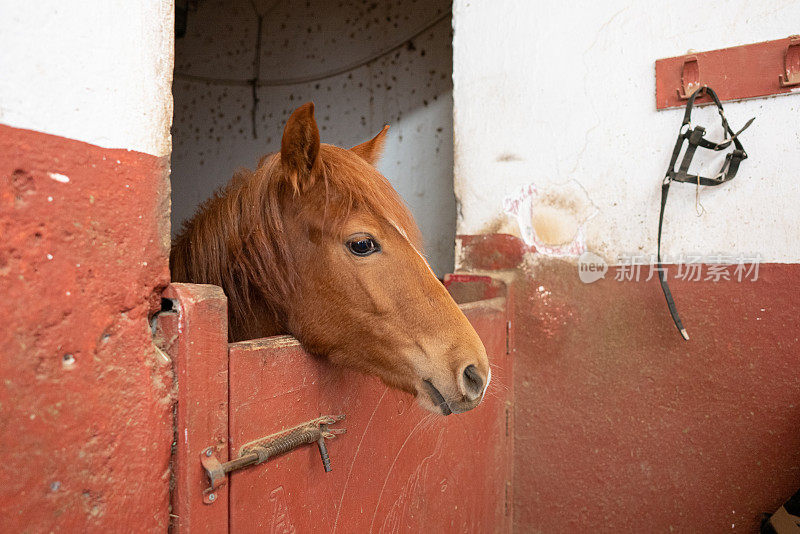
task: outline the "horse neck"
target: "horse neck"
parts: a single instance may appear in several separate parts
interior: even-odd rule
[[[268,227],[258,219],[263,215],[256,211],[246,211],[246,206],[263,206],[263,199],[257,198],[256,192],[248,183],[254,176],[238,176],[238,180],[205,204],[176,239],[171,254],[172,281],[219,285],[228,297],[229,341],[238,341],[286,333],[284,308],[280,294],[281,282],[275,283],[282,270],[256,256],[274,239]],[[259,232],[256,243],[251,242],[254,227]]]
[[[226,231],[222,238],[224,244],[237,243],[240,248],[235,254],[226,255],[222,272],[235,273],[235,276],[225,276],[223,288],[229,299],[229,337],[231,342],[264,337],[287,333],[285,325],[286,312],[280,289],[282,283],[274,283],[282,277],[281,270],[277,264],[271,264],[262,256],[278,237],[271,234],[270,226],[261,220],[254,220],[253,217],[260,218],[261,214],[250,213],[246,215],[243,212],[236,225],[226,226]],[[263,198],[259,197],[237,203],[241,211],[241,205],[259,206],[264,204]],[[249,267],[244,268],[239,264],[243,261]],[[245,221],[248,215],[251,220]]]
[[[251,304],[252,318],[244,318],[237,315],[229,305],[229,328],[228,335],[231,342],[267,337],[287,333],[285,329],[274,315],[273,311],[261,301],[256,301]]]

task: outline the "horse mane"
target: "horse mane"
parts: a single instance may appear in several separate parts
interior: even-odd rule
[[[323,233],[332,233],[341,238],[345,221],[353,210],[363,210],[392,224],[421,251],[421,237],[407,206],[386,179],[371,165],[351,151],[321,143],[318,159],[311,174],[301,184],[296,174],[288,174],[282,166],[279,152],[262,157],[256,171],[241,169],[236,172],[230,182],[215,192],[183,226],[173,243],[170,256],[172,281],[220,285],[227,296],[230,325],[229,336],[233,341],[248,333],[251,337],[287,333],[284,304],[294,291],[302,271],[295,261],[284,221],[287,209],[292,209],[301,220]],[[266,318],[274,325],[272,329],[261,327]]]

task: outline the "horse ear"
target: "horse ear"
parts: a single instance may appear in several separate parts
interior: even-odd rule
[[[355,153],[372,165],[375,166],[379,160],[382,154],[389,125],[385,125],[381,131],[373,139],[353,147],[351,151]]]
[[[314,118],[314,106],[313,102],[308,102],[295,110],[287,121],[282,138],[280,156],[282,165],[289,175],[291,181],[295,191],[301,191],[302,187],[301,180],[306,180],[311,176],[311,172],[317,162],[320,148],[320,139],[318,126]]]

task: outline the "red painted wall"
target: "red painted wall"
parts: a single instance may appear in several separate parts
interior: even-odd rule
[[[168,163],[152,156],[124,150],[110,150],[54,136],[0,125],[0,294],[5,305],[0,307],[0,449],[4,456],[0,466],[1,532],[104,531],[115,528],[141,532],[165,529],[168,522],[169,456],[172,439],[170,363],[154,351],[147,315],[158,306],[157,291],[168,283]]]
[[[668,532],[755,532],[762,512],[773,513],[800,485],[800,431],[800,265],[762,264],[757,282],[669,282],[691,341],[684,342],[673,325],[656,278],[649,282],[615,282],[613,276],[586,286],[579,280],[576,265],[542,257],[534,268],[520,268],[526,246],[510,236],[463,236],[466,270],[514,269],[515,408],[515,524],[517,532]]]

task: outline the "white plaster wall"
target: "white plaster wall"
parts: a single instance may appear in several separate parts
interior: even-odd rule
[[[429,260],[438,275],[452,271],[456,214],[452,180],[452,31],[448,0],[403,0],[372,2],[355,0],[294,2],[256,1],[256,8],[264,15],[261,78],[268,80],[313,76],[367,59],[394,43],[400,43],[438,18],[442,19],[404,46],[366,65],[335,76],[313,82],[259,87],[255,139],[251,121],[252,97],[250,86],[187,79],[187,75],[244,80],[252,77],[257,17],[249,0],[205,0],[189,13],[187,36],[176,41],[175,115],[172,169],[174,232],[214,190],[228,181],[237,167],[253,168],[261,155],[278,150],[285,121],[296,106],[314,100],[322,141],[348,148],[372,137],[387,123],[391,125],[383,158],[378,167],[408,203],[422,231]]]
[[[0,122],[10,126],[35,130],[83,141],[108,148],[125,148],[159,156],[170,153],[169,129],[172,118],[172,101],[170,89],[172,76],[174,8],[172,0],[80,0],[76,1],[48,0],[24,1],[0,0]]]
[[[735,0],[714,3],[621,1],[587,2],[496,0],[489,2],[454,0],[455,191],[459,201],[458,234],[475,234],[497,232],[520,233],[517,221],[504,214],[503,201],[531,182],[553,198],[552,208],[577,205],[584,214],[596,208],[597,214],[586,222],[586,246],[612,262],[625,255],[655,253],[661,184],[682,118],[683,110],[655,111],[654,61],[659,58],[780,38],[800,32],[800,1],[754,2]],[[742,139],[749,156],[731,184],[699,190],[704,214],[697,216],[694,186],[673,184],[666,214],[664,246],[669,257],[684,254],[760,254],[763,261],[800,262],[800,94],[725,104],[726,114],[735,130],[755,115],[757,119]],[[716,111],[705,107],[694,115],[695,123],[710,126],[709,139],[721,138]],[[703,175],[717,171],[720,159],[707,157],[707,153],[695,158]],[[548,221],[569,228],[550,228],[555,233],[570,233],[570,216]]]

